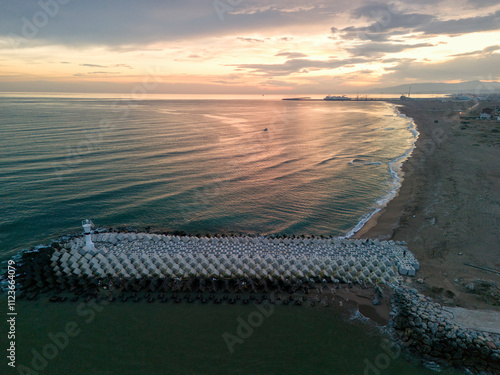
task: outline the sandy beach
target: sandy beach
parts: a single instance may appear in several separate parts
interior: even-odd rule
[[[500,274],[472,267],[468,264],[500,271],[500,159],[500,138],[498,121],[460,119],[461,116],[477,113],[484,107],[494,108],[500,103],[486,102],[445,102],[437,100],[427,100],[395,101],[401,113],[413,118],[420,134],[412,155],[403,165],[404,181],[397,195],[387,206],[370,220],[354,237],[404,240],[420,262],[421,267],[416,276],[409,281],[417,289],[445,304],[471,308],[497,309],[500,304]]]

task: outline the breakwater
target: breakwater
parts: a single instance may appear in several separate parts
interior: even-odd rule
[[[464,329],[449,320],[450,314],[440,305],[413,290],[401,286],[404,276],[413,276],[419,267],[419,263],[403,242],[315,237],[235,236],[190,236],[113,230],[91,234],[93,249],[87,249],[85,235],[65,236],[46,246],[39,246],[16,255],[18,297],[32,300],[45,293],[51,302],[84,300],[88,301],[141,300],[178,303],[183,300],[220,303],[224,300],[231,304],[241,300],[244,304],[251,301],[302,305],[305,301],[312,305],[320,300],[307,297],[310,291],[314,294],[329,284],[339,288],[341,284],[374,287],[375,299],[383,294],[376,284],[386,284],[393,288],[392,303],[394,308],[393,325],[397,341],[404,347],[428,360],[439,360],[456,366],[495,373],[500,370],[500,343],[497,336],[477,331]]]
[[[442,361],[457,367],[466,367],[478,372],[485,371],[492,374],[500,374],[500,336],[476,330],[466,329],[452,322],[452,314],[441,305],[434,302],[430,298],[418,293],[415,289],[396,287],[393,292],[392,300],[395,309],[394,324],[394,329],[397,339],[404,347],[430,361]]]
[[[94,249],[87,249],[84,236],[64,237],[48,246],[24,252],[19,256],[19,284],[28,297],[40,292],[52,290],[86,293],[108,286],[134,291],[242,291],[266,292],[279,288],[289,291],[306,291],[317,283],[373,285],[380,283],[397,286],[402,280],[402,275],[414,275],[419,266],[418,261],[402,242],[370,240],[354,240],[335,238],[252,236],[218,236],[210,237],[184,236],[148,233],[122,232],[111,231],[92,234]]]

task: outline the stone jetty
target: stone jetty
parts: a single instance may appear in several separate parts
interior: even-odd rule
[[[191,291],[195,292],[242,291],[265,292],[277,290],[291,293],[306,292],[317,283],[331,283],[337,286],[342,283],[369,286],[381,283],[393,286],[400,284],[403,275],[413,276],[419,267],[419,263],[403,242],[368,240],[356,240],[337,238],[254,236],[201,236],[173,235],[124,231],[98,231],[92,235],[92,248],[88,250],[84,236],[63,237],[50,245],[23,252],[18,256],[19,275],[18,284],[28,297],[51,290],[77,292],[86,295],[109,285],[127,291]]]
[[[476,372],[495,374],[500,374],[500,335],[477,330],[467,329],[456,324],[452,320],[452,312],[447,311],[447,309],[430,298],[418,293],[417,290],[403,287],[396,287],[393,292],[393,305],[395,309],[393,320],[395,333],[398,341],[405,347],[427,360],[442,362],[461,368],[465,367]]]
[[[90,251],[86,248],[83,237],[76,237],[63,244],[60,249],[54,249],[50,259],[56,276],[84,275],[88,277],[159,278],[176,277],[182,279],[196,277],[270,279],[325,279],[332,282],[336,279],[341,282],[375,283],[398,284],[402,275],[414,276],[420,265],[410,251],[401,243],[372,240],[351,240],[335,238],[275,238],[264,236],[203,237],[167,235],[143,233],[110,233],[93,234],[95,249]]]
[[[428,360],[445,362],[457,366],[490,373],[500,373],[500,336],[463,328],[449,320],[449,311],[416,291],[403,286],[404,276],[414,276],[419,267],[419,263],[403,242],[298,236],[194,236],[121,230],[98,230],[85,236],[64,236],[49,245],[23,251],[14,257],[16,264],[16,283],[20,298],[36,299],[39,294],[51,292],[50,302],[87,300],[126,301],[130,299],[136,302],[141,300],[166,302],[170,299],[176,304],[183,300],[220,303],[224,300],[231,304],[239,300],[246,304],[251,301],[300,305],[307,301],[312,307],[317,301],[306,296],[329,288],[324,288],[327,283],[339,289],[341,284],[366,286],[373,286],[375,296],[382,294],[379,284],[386,284],[392,288],[392,321],[394,337],[404,347]],[[183,299],[178,293],[185,293]]]

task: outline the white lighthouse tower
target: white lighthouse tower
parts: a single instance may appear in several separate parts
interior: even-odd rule
[[[88,251],[92,251],[95,249],[94,244],[92,241],[91,236],[92,230],[91,232],[91,227],[94,226],[91,220],[87,219],[86,219],[82,221],[82,225],[84,229],[84,231],[86,242],[86,247]]]

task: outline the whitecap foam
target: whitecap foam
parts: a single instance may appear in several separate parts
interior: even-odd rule
[[[403,162],[409,157],[415,148],[415,144],[419,134],[413,119],[400,112],[399,111],[397,105],[391,105],[395,112],[401,117],[409,120],[409,124],[407,128],[413,136],[414,140],[411,147],[404,153],[388,162],[388,169],[393,181],[392,188],[375,202],[376,204],[374,208],[360,219],[356,225],[343,236],[340,238],[349,238],[362,229],[365,224],[376,214],[390,202],[397,194],[402,184],[403,174],[401,167]]]
[[[354,311],[350,314],[349,319],[350,320],[357,320],[365,322],[370,322],[370,319],[365,316],[359,311],[358,307],[356,307]]]
[[[369,213],[364,216],[363,217],[356,225],[356,226],[351,229],[345,236],[341,236],[338,238],[349,238],[351,237],[360,230],[361,230],[364,225],[378,212],[382,209],[380,208],[376,208],[376,209]]]
[[[178,110],[161,109],[156,109],[157,114],[158,113],[167,114],[180,115],[184,115],[185,113],[177,111]]]

